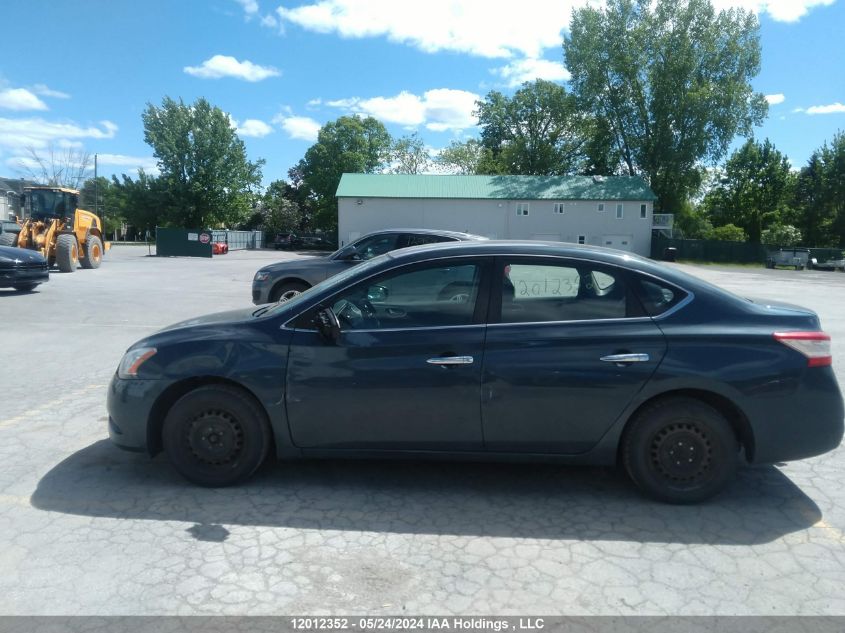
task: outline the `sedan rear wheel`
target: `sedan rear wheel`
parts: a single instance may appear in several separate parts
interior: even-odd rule
[[[266,458],[270,442],[270,432],[266,417],[259,404],[248,394],[237,388],[225,385],[208,385],[191,391],[176,402],[166,416],[162,436],[165,451],[175,468],[188,480],[199,485],[215,487],[234,484],[251,476]]]
[[[662,501],[681,504],[702,501],[720,492],[734,477],[739,462],[739,444],[730,424],[721,413],[705,403],[689,397],[671,397],[651,404],[641,411],[626,432],[623,439],[623,460],[628,474],[643,492]]]

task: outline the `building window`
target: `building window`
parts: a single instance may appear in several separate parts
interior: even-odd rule
[[[586,244],[586,236],[584,235],[579,235],[578,238],[578,244]]]
[[[529,203],[526,202],[516,203],[516,216],[529,216]]]
[[[623,219],[623,204],[619,203],[616,206],[616,219]]]
[[[564,214],[565,210],[564,209],[564,203],[562,202],[557,202],[559,203],[554,203],[554,208],[553,213],[556,214]]]
[[[640,218],[643,219],[647,218],[647,205],[645,204],[641,204],[640,207]]]
[[[605,211],[605,207],[604,203],[598,203],[597,210],[599,212],[603,212]]]

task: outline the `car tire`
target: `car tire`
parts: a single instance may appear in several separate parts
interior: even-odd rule
[[[86,269],[95,269],[100,267],[103,254],[103,244],[99,237],[95,235],[89,235],[86,242],[85,252],[81,259],[82,267]]]
[[[269,299],[270,302],[278,302],[283,300],[287,300],[307,290],[310,286],[301,282],[285,282],[274,287],[270,294]]]
[[[191,391],[179,399],[167,413],[163,426],[162,441],[165,452],[177,471],[188,480],[200,486],[213,487],[224,487],[243,481],[253,474],[265,460],[271,443],[270,429],[265,412],[251,395],[238,388],[226,385],[207,385]]]
[[[78,252],[79,251],[76,236],[69,234],[60,234],[56,241],[56,262],[61,272],[75,272],[79,261]]]
[[[16,246],[17,242],[18,235],[15,233],[2,233],[0,236],[0,246]]]
[[[16,291],[23,292],[30,292],[36,288],[39,285],[35,283],[28,284],[22,284],[14,285],[13,287]]]
[[[648,496],[668,503],[683,504],[700,502],[717,494],[733,479],[739,463],[739,443],[730,424],[722,414],[702,401],[687,397],[671,397],[654,402],[640,411],[625,432],[622,443],[622,457],[625,468],[634,483]]]

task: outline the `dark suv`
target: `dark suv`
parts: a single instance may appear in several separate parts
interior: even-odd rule
[[[303,246],[303,241],[294,233],[281,233],[276,235],[273,244],[275,250],[299,248]]]
[[[458,232],[423,229],[392,229],[368,234],[336,251],[327,257],[306,258],[279,262],[261,268],[255,275],[252,286],[252,299],[256,305],[288,299],[332,276],[355,265],[387,252],[412,246],[436,243],[488,239],[481,236]]]

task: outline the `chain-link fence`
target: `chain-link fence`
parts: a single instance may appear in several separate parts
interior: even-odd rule
[[[228,244],[229,250],[259,249],[264,247],[264,235],[263,231],[245,231],[223,230],[217,230],[212,232],[212,241]]]
[[[731,263],[758,263],[762,265],[766,262],[768,253],[773,250],[778,250],[779,246],[715,240],[675,239],[665,237],[661,235],[657,235],[652,238],[651,251],[651,258],[661,260],[667,258],[666,248],[676,248],[674,255],[676,259],[708,262]],[[832,259],[840,259],[842,255],[842,249],[832,248],[810,248],[810,258],[814,258],[819,262],[825,262]]]

